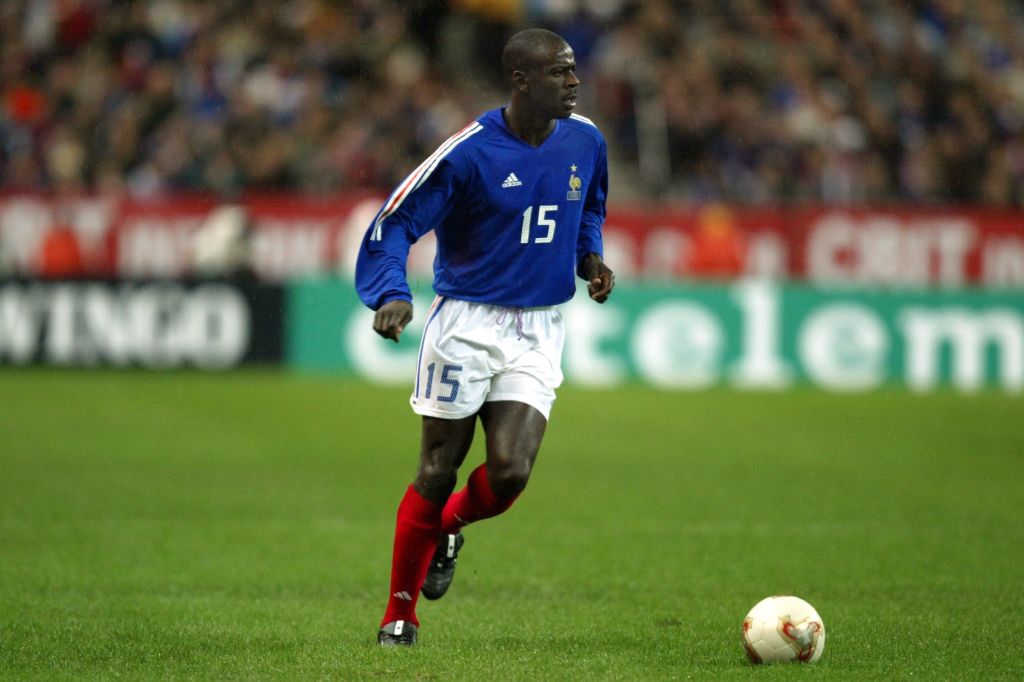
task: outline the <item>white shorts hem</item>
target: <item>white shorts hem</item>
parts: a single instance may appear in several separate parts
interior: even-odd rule
[[[412,409],[416,414],[444,419],[456,420],[475,415],[479,410],[479,406],[464,412],[465,413],[441,410],[425,405],[411,404]]]
[[[536,396],[522,394],[500,393],[491,392],[485,399],[485,402],[508,401],[523,403],[535,408],[545,419],[549,421],[552,404],[548,402],[537,399]]]
[[[534,397],[520,394],[500,394],[496,393],[488,395],[484,402],[510,401],[522,403],[532,407],[542,414],[545,420],[550,420],[551,404],[544,401],[535,399]],[[460,419],[477,414],[482,406],[477,407],[463,413],[440,410],[427,406],[410,403],[414,413],[424,416],[453,420]]]

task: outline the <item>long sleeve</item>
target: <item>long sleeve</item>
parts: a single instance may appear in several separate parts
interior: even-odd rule
[[[452,207],[458,183],[454,165],[447,159],[439,159],[435,166],[425,162],[396,188],[375,217],[362,241],[356,264],[355,279],[357,292],[364,304],[375,310],[389,301],[398,299],[411,300],[411,293],[406,280],[407,261],[410,248],[421,236],[444,221]]]
[[[606,200],[608,184],[607,152],[605,143],[602,139],[598,149],[593,178],[588,188],[582,213],[579,234],[577,239],[576,252],[577,274],[580,274],[578,268],[584,257],[591,253],[595,253],[603,257],[602,229],[606,213]]]

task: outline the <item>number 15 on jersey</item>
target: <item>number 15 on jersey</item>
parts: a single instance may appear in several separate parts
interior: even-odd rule
[[[532,243],[541,244],[549,243],[553,241],[556,225],[554,218],[547,217],[547,213],[553,213],[558,210],[558,205],[539,205],[537,212],[537,228],[542,230],[546,228],[546,233],[542,236],[537,236]],[[523,213],[523,217],[521,229],[521,243],[526,244],[530,243],[531,230],[534,207],[530,206]]]

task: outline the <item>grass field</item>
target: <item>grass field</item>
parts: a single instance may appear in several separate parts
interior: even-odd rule
[[[598,392],[563,388],[531,486],[508,515],[469,528],[455,583],[445,600],[420,605],[420,646],[411,650],[381,650],[373,642],[386,597],[394,509],[415,468],[418,421],[406,407],[406,392],[337,379],[254,372],[214,376],[185,373],[14,371],[0,371],[0,678],[411,679],[821,679],[1021,679],[1024,668],[1019,626],[1024,614],[1024,401],[999,394],[918,396],[895,390],[851,397],[808,390],[776,394],[730,392],[658,393],[640,387]],[[796,593],[816,605],[828,629],[824,657],[814,666],[751,667],[740,646],[740,621],[756,600],[773,593]]]

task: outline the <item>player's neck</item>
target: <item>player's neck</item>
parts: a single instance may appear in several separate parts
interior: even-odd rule
[[[531,146],[537,147],[555,130],[555,119],[544,117],[532,116],[519,110],[513,101],[502,112],[507,127],[515,135]]]

